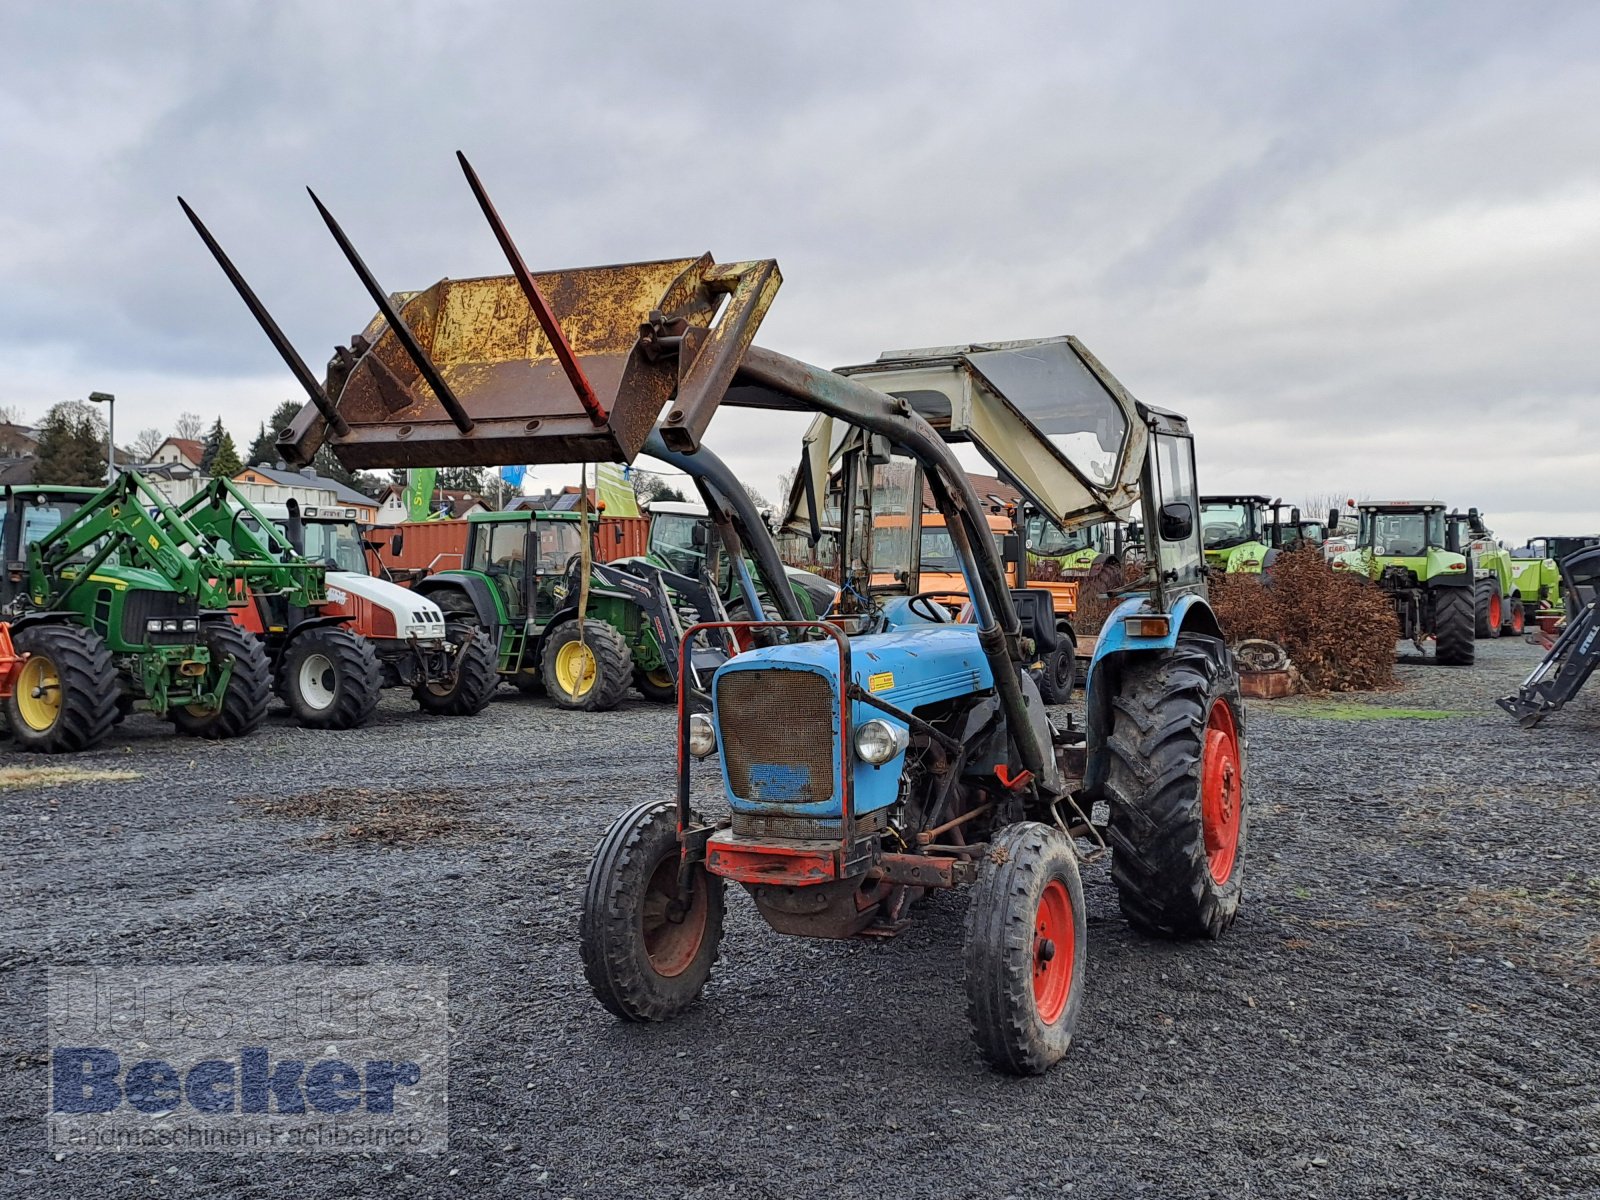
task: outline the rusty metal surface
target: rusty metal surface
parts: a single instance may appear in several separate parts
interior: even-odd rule
[[[734,373],[779,283],[777,267],[771,260],[719,265],[708,256],[541,273],[532,276],[608,419],[597,425],[579,396],[517,278],[511,275],[440,282],[425,290],[399,296],[395,311],[474,424],[470,432],[459,431],[400,338],[381,317],[330,363],[327,389],[350,433],[332,435],[318,410],[308,405],[279,439],[279,449],[293,461],[306,461],[325,440],[349,469],[367,469],[418,465],[467,466],[634,459],[661,412],[679,443],[693,448]]]

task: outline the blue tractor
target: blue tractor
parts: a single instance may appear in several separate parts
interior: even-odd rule
[[[839,598],[825,620],[733,621],[744,649],[711,675],[711,713],[690,712],[680,685],[677,799],[646,801],[615,818],[591,860],[578,933],[586,975],[601,1004],[627,1021],[668,1020],[698,1000],[719,952],[727,882],[741,885],[777,932],[820,938],[891,937],[907,926],[914,901],[931,889],[971,889],[962,961],[971,1031],[985,1058],[1004,1072],[1042,1073],[1068,1050],[1083,997],[1087,944],[1079,861],[1107,851],[1124,915],[1146,935],[1218,938],[1238,913],[1246,855],[1245,722],[1234,664],[1205,594],[1192,441],[1184,418],[1137,402],[1075,338],[985,344],[888,355],[860,367],[827,372],[752,344],[781,279],[775,260],[720,263],[706,255],[534,274],[525,266],[466,159],[460,161],[512,269],[511,276],[443,280],[422,291],[391,293],[379,285],[326,209],[321,214],[379,312],[316,380],[192,210],[189,218],[306,391],[309,403],[277,440],[285,460],[303,464],[325,445],[350,469],[634,459],[655,427],[667,448],[690,455],[721,404],[828,415],[839,426],[822,462],[802,462],[803,492],[839,535]],[[951,443],[970,443],[1060,528],[1140,514],[1148,573],[1105,620],[1087,675],[1084,725],[1048,710],[1027,670],[1055,620],[1047,590],[1008,587],[1001,551]],[[961,622],[918,584],[915,564],[874,561],[885,529],[916,546],[924,482],[957,553],[972,616]],[[724,802],[702,814],[691,807],[691,771],[716,763]],[[901,521],[878,521],[897,492]]]
[[[971,887],[963,960],[971,1032],[986,1059],[1004,1072],[1041,1073],[1068,1050],[1083,992],[1087,956],[1079,859],[1109,848],[1112,878],[1128,921],[1150,936],[1217,938],[1239,911],[1246,840],[1244,713],[1234,663],[1205,595],[1192,440],[1185,419],[1135,401],[1074,338],[892,354],[869,366],[827,373],[752,347],[725,402],[821,410],[843,425],[826,473],[827,505],[840,535],[841,602],[827,623],[753,626],[780,639],[721,665],[712,682],[713,712],[682,717],[677,801],[648,801],[617,817],[591,862],[580,927],[585,973],[600,1003],[624,1020],[670,1019],[698,999],[719,951],[727,881],[741,885],[774,931],[818,938],[891,937],[907,927],[915,900],[932,888]],[[1148,580],[1106,619],[1089,668],[1085,727],[1049,713],[1025,666],[1034,658],[1030,632],[1051,621],[1047,590],[1008,588],[998,548],[949,441],[972,441],[1044,511],[1068,524],[1128,514],[1130,497],[1155,535]],[[901,562],[874,562],[874,508],[914,513],[921,505],[891,499],[925,481],[958,546],[974,619],[959,624]],[[715,762],[728,814],[700,816],[690,805],[692,768]]]

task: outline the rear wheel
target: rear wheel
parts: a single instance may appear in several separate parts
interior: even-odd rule
[[[77,625],[47,624],[29,627],[14,635],[14,649],[23,659],[11,696],[5,704],[10,729],[19,749],[39,753],[69,753],[87,749],[102,741],[118,719],[119,688],[116,668],[104,641],[96,633]]]
[[[448,679],[426,683],[413,689],[413,695],[422,710],[431,713],[454,716],[477,714],[487,707],[499,682],[497,657],[486,636],[475,627],[462,626],[459,631],[452,629],[452,639],[458,646],[454,658],[454,675]]]
[[[167,714],[180,734],[218,739],[234,738],[251,732],[264,721],[271,694],[271,671],[266,651],[256,636],[226,620],[203,621],[201,638],[210,653],[211,661],[206,674],[207,681],[212,682],[219,676],[222,665],[231,662],[232,670],[227,687],[217,708],[206,708],[198,705],[174,707]]]
[[[1475,658],[1475,602],[1474,591],[1464,585],[1435,588],[1432,592],[1436,647],[1435,660],[1439,665],[1471,665]]]
[[[646,802],[619,816],[607,830],[590,862],[579,926],[580,949],[586,977],[597,999],[612,1014],[629,1021],[663,1021],[679,1015],[699,998],[717,957],[724,925],[724,881],[696,863],[692,868],[686,904],[678,895],[679,853],[676,806],[670,802]]]
[[[1498,580],[1491,578],[1480,582],[1476,585],[1475,634],[1477,638],[1498,638],[1501,634],[1505,616],[1505,606]]]
[[[622,636],[610,625],[598,620],[584,621],[583,640],[579,641],[577,620],[563,622],[548,634],[543,650],[542,675],[546,692],[561,707],[586,711],[604,711],[615,707],[624,696],[632,678],[631,653]]]
[[[1244,780],[1243,713],[1236,672],[1226,646],[1217,638],[1185,633],[1172,651],[1158,658],[1136,660],[1124,670],[1113,705],[1106,792],[1110,810],[1109,838],[1113,847],[1112,876],[1124,916],[1142,933],[1168,937],[1219,937],[1235,919],[1242,896],[1242,869],[1248,826]]]
[[[284,652],[279,674],[279,691],[299,725],[308,729],[342,730],[358,727],[368,720],[379,702],[382,677],[380,664],[369,641],[349,630],[336,626],[318,626],[296,635]]]
[[[964,959],[968,1019],[975,1042],[986,1060],[997,1069],[1014,1074],[1042,1074],[1069,1049],[1082,1000],[1087,943],[1082,889],[1075,851],[1065,836],[1044,824],[1029,822],[1005,827],[994,839],[970,899],[966,921]]]

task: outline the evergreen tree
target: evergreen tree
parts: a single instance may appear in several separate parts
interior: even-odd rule
[[[249,455],[249,465],[261,465],[272,466],[277,460],[277,453],[275,444],[276,434],[264,421],[260,426],[257,436],[250,446]]]
[[[100,427],[82,403],[69,402],[53,406],[42,424],[34,466],[34,482],[44,484],[98,486],[105,482],[106,465]]]
[[[202,475],[211,475],[213,466],[224,438],[228,436],[219,417],[215,421],[212,427],[204,439],[199,470]]]
[[[213,458],[210,470],[211,477],[233,478],[245,469],[240,460],[231,435],[224,430],[217,451]]]

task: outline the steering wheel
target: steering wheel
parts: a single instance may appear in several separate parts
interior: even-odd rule
[[[946,607],[936,601],[938,597],[965,596],[965,593],[945,590],[920,592],[906,598],[907,610],[915,616],[933,623],[953,623],[954,619]]]

